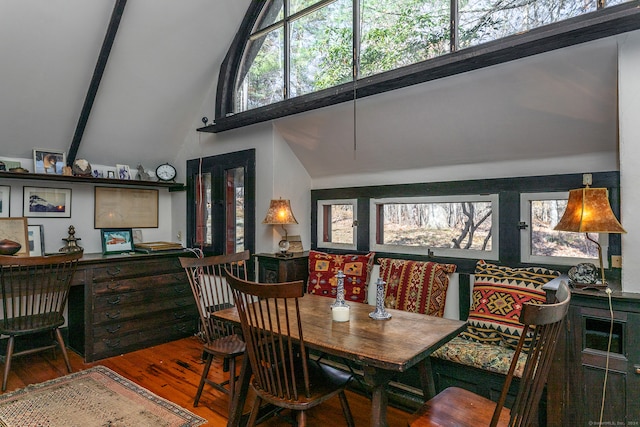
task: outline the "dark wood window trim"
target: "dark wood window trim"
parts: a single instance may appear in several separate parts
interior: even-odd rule
[[[635,0],[531,30],[525,33],[511,36],[441,56],[408,66],[357,80],[355,84],[355,98],[361,98],[518,59],[640,29],[640,0]],[[221,66],[217,88],[215,120],[212,124],[196,129],[201,132],[217,133],[298,113],[354,100],[354,83],[349,83],[239,113],[234,113],[233,100],[236,77],[248,37],[263,7],[263,2],[252,2]]]
[[[311,190],[311,248],[315,250],[327,251],[317,246],[318,208],[318,200],[358,199],[357,228],[357,252],[364,253],[369,252],[370,222],[370,199],[396,197],[441,196],[495,193],[499,194],[499,263],[514,267],[531,265],[521,263],[520,250],[520,194],[525,193],[566,191],[582,187],[583,174],[556,175],[491,179],[408,184]],[[593,187],[604,187],[609,189],[610,204],[615,215],[620,219],[620,193],[619,172],[593,172]],[[477,259],[466,258],[434,257],[377,252],[375,257],[409,258],[456,264],[458,272],[473,273]],[[609,234],[609,253],[602,256],[621,255],[621,238],[619,234]],[[621,269],[609,269],[607,275],[611,277],[619,277]],[[566,273],[570,267],[565,265],[550,266]],[[333,249],[329,252],[342,253],[353,252]]]

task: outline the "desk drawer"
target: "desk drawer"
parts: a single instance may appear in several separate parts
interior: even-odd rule
[[[123,262],[102,267],[93,268],[93,273],[92,280],[95,282],[116,280],[129,277],[157,275],[159,274],[184,271],[179,262],[178,258],[163,259],[143,262],[136,261]]]
[[[186,287],[182,284],[170,284],[170,285],[157,288],[149,288],[133,292],[107,293],[97,295],[94,299],[94,311],[107,311],[116,308],[131,305],[141,306],[145,310],[154,309],[156,301],[163,299],[172,299],[188,297],[193,298],[190,288]]]
[[[93,315],[92,323],[96,325],[107,322],[120,321],[124,321],[128,319],[148,317],[151,313],[155,313],[167,310],[182,310],[189,309],[196,313],[197,311],[192,294],[189,294],[182,297],[148,301],[148,303],[125,304],[119,305],[111,305],[107,308],[100,310],[94,310]]]
[[[183,288],[186,292],[190,293],[190,287],[188,283],[188,278],[184,272],[171,273],[149,276],[133,278],[118,278],[93,284],[92,293],[96,298],[105,295],[121,294],[129,292],[133,292],[147,290],[154,290],[169,286],[175,286]]]

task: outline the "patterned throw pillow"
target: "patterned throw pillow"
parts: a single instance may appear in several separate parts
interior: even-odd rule
[[[467,330],[460,336],[474,341],[501,345],[515,349],[524,327],[518,322],[523,303],[541,304],[545,302],[545,293],[542,286],[560,275],[560,272],[540,267],[514,268],[499,266],[480,260],[476,266],[472,298],[472,304],[469,316]]]
[[[384,258],[378,260],[380,267],[380,277],[386,282],[385,293],[385,307],[441,317],[443,316],[449,282],[449,274],[455,272],[456,266],[452,264],[441,264],[433,262],[426,262]]]
[[[336,275],[341,269],[345,275],[344,282],[345,296],[345,301],[350,302],[367,302],[366,294],[369,277],[373,264],[374,256],[374,252],[364,255],[349,254],[343,255],[329,254],[312,250],[309,253],[309,270],[308,293],[315,294],[335,298],[337,291],[337,280]]]

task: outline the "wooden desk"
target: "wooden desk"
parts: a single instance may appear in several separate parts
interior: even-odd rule
[[[415,365],[419,366],[425,399],[435,394],[430,368],[429,356],[433,351],[465,329],[466,322],[435,317],[395,310],[388,310],[392,315],[392,319],[379,321],[371,319],[368,315],[375,308],[367,304],[351,303],[350,321],[342,323],[332,322],[330,305],[334,299],[308,294],[299,300],[305,341],[309,348],[357,362],[363,366],[365,382],[372,387],[372,409],[371,426],[377,427],[388,426],[386,414],[387,406],[386,386],[396,373],[405,371]],[[241,418],[248,387],[250,372],[248,358],[244,357],[232,413],[229,416],[228,426],[238,426]],[[235,307],[217,312],[216,316],[231,322],[239,323],[239,318]]]

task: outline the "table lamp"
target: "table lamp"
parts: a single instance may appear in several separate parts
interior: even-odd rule
[[[281,225],[285,234],[284,239],[281,239],[278,244],[281,256],[288,256],[289,243],[287,231],[284,225],[299,224],[292,212],[289,199],[272,199],[265,218],[262,223],[270,225]]]
[[[604,272],[601,246],[598,241],[591,238],[588,233],[626,233],[612,211],[608,198],[608,190],[605,188],[591,188],[587,185],[586,187],[578,189],[570,190],[569,198],[566,209],[561,219],[554,229],[558,231],[581,232],[585,232],[586,238],[597,245],[602,288],[606,286],[606,282]]]

